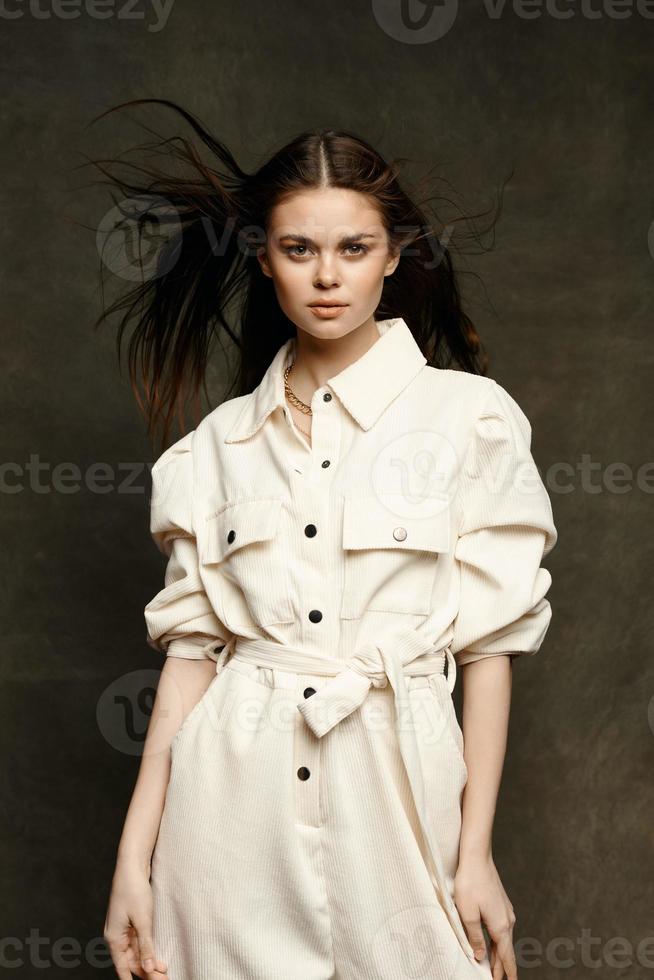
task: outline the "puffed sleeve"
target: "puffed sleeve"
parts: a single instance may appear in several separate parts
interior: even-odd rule
[[[210,654],[203,649],[209,642],[220,640],[223,646],[231,635],[215,614],[201,580],[192,517],[193,485],[192,444],[195,431],[191,431],[162,454],[152,467],[152,492],[150,508],[150,532],[158,548],[168,559],[164,579],[164,587],[146,606],[144,612],[147,629],[146,641],[155,650],[166,655],[190,659],[205,659]]]
[[[539,650],[548,628],[552,613],[550,603],[545,597],[551,584],[551,573],[541,566],[542,558],[552,550],[557,540],[550,499],[531,454],[531,426],[523,411],[505,389],[493,381],[482,410],[474,424],[460,476],[461,521],[454,554],[460,577],[460,599],[451,650],[459,666],[487,657],[502,654],[534,654]]]

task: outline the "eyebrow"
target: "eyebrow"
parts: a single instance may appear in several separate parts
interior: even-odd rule
[[[342,246],[353,244],[363,239],[375,239],[379,236],[369,233],[362,233],[364,232],[346,236],[338,243]],[[279,239],[280,243],[289,240],[304,245],[308,245],[315,246],[317,243],[307,236],[289,234],[285,234]]]

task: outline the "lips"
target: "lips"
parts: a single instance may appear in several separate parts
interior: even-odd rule
[[[348,304],[336,303],[334,301],[328,302],[324,301],[321,303],[310,304],[308,308],[311,309],[315,317],[323,319],[335,319],[339,317]]]
[[[309,306],[314,307],[340,307],[348,305],[339,301],[325,301],[312,302]]]

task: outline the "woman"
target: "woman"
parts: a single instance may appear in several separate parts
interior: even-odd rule
[[[152,469],[151,533],[168,561],[163,588],[145,608],[149,644],[166,656],[136,785],[121,839],[104,931],[119,975],[173,979],[282,980],[517,977],[512,934],[515,915],[492,858],[492,825],[505,752],[513,658],[538,651],[550,622],[549,573],[540,563],[557,541],[549,498],[530,455],[530,423],[508,392],[483,374],[480,342],[461,306],[450,255],[375,149],[348,133],[304,133],[249,176],[193,117],[180,110],[228,172],[208,168],[185,140],[181,151],[196,170],[194,177],[170,176],[146,187],[112,177],[124,192],[151,197],[151,218],[163,197],[180,225],[153,278],[137,287],[121,305],[142,310],[130,352],[132,377],[148,378],[149,423],[162,415],[166,430],[190,380],[196,392],[205,374],[210,333],[220,326],[240,349],[239,395],[226,400],[161,454]],[[451,701],[458,667],[464,678],[463,732]],[[224,309],[236,294],[244,299],[237,332],[230,328]]]

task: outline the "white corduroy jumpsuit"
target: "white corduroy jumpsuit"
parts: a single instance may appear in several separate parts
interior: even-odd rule
[[[539,649],[550,622],[550,573],[540,564],[558,540],[549,498],[531,455],[531,425],[513,398],[492,379],[428,366],[404,319],[378,320],[379,338],[365,354],[313,392],[311,447],[299,433],[286,406],[282,372],[295,355],[294,337],[281,346],[255,392],[226,401],[159,457],[152,470],[151,533],[168,560],[164,587],[145,608],[148,644],[168,656],[214,659],[217,674],[172,741],[170,780],[151,867],[155,952],[168,963],[170,980],[490,980],[490,961],[476,962],[452,896],[461,826],[461,798],[468,775],[452,695],[457,667],[487,656],[533,654]]]

